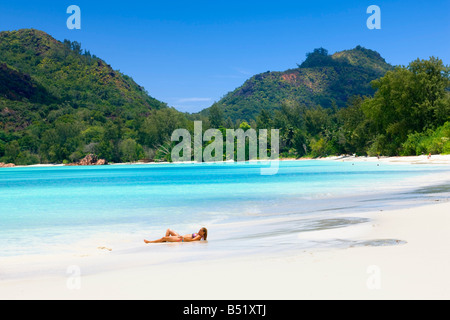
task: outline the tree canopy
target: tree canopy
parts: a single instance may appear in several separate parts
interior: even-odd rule
[[[330,55],[322,47],[308,54],[304,63],[297,68],[283,72],[269,72],[252,77],[243,85],[203,112],[191,115],[182,113],[153,98],[129,77],[113,69],[104,61],[82,48],[80,43],[67,40],[60,42],[41,31],[30,29],[0,33],[0,162],[24,164],[77,162],[91,152],[110,162],[126,162],[147,159],[171,161],[171,151],[175,144],[170,140],[174,129],[184,128],[193,133],[195,120],[203,121],[203,129],[280,129],[280,157],[316,157],[340,154],[379,155],[408,155],[426,153],[450,153],[450,68],[435,56],[425,60],[416,59],[407,66],[390,67],[377,52],[360,47]]]

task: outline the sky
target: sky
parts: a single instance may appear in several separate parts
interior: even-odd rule
[[[253,0],[133,1],[74,0],[68,1],[0,0],[0,31],[34,28],[44,31],[61,41],[65,39],[81,42],[82,47],[104,60],[114,68],[130,76],[152,96],[183,112],[197,112],[210,106],[226,94],[240,86],[253,75],[268,71],[282,71],[292,68],[305,60],[306,54],[321,46],[331,53],[354,48],[358,45],[377,51],[392,65],[407,65],[416,58],[427,59],[431,56],[440,57],[445,64],[450,64],[450,0],[418,1],[338,0],[330,1]],[[77,5],[80,9],[81,30],[67,28],[68,13],[67,8],[71,5]],[[373,12],[367,13],[369,5],[377,5],[380,9],[381,29],[369,29],[366,24]]]

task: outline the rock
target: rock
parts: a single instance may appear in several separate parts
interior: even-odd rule
[[[88,154],[84,159],[80,160],[79,165],[83,166],[94,165],[97,163],[98,159],[98,157],[96,155],[92,154]]]
[[[88,154],[87,156],[78,162],[76,163],[69,164],[66,166],[83,166],[102,165],[106,165],[108,164],[106,160],[104,159],[98,159],[98,157],[94,154]]]
[[[107,163],[108,162],[104,159],[99,159],[96,163],[95,165],[106,165]]]
[[[15,164],[9,163],[10,164],[0,163],[0,168],[8,168],[15,167]]]

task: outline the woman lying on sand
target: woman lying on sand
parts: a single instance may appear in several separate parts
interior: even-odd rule
[[[207,229],[203,227],[203,228],[200,229],[198,233],[189,234],[184,236],[179,235],[178,233],[170,229],[167,229],[165,237],[162,238],[157,240],[152,241],[144,240],[144,242],[148,244],[151,243],[173,242],[186,242],[199,241],[202,239],[207,240]]]

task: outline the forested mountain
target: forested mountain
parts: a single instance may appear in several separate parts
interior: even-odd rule
[[[268,72],[256,75],[247,80],[242,86],[227,94],[213,106],[221,110],[225,119],[229,118],[234,122],[238,120],[250,121],[255,119],[262,109],[271,112],[281,109],[282,104],[288,101],[299,103],[308,107],[320,106],[327,108],[334,106],[342,107],[346,105],[350,97],[355,96],[373,95],[375,91],[371,86],[371,81],[381,77],[389,70],[394,69],[377,52],[358,46],[356,48],[329,55],[327,50],[321,48],[307,54],[307,59],[296,68],[281,72]],[[207,115],[210,109],[205,109],[201,114]]]
[[[113,69],[106,62],[87,51],[81,49],[81,44],[67,40],[60,42],[44,32],[32,29],[20,30],[0,33],[0,161],[21,164],[75,162],[88,153],[93,152],[110,161],[128,161],[152,157],[159,146],[167,140],[154,131],[160,121],[165,124],[184,120],[184,115],[170,108],[164,103],[153,98],[129,77]]]
[[[417,59],[406,66],[391,67],[374,51],[358,47],[356,49],[340,52],[331,56],[323,49],[315,49],[298,68],[281,73],[267,73],[253,77],[242,86],[198,116],[207,118],[213,127],[233,127],[280,130],[280,151],[282,157],[317,157],[344,154],[373,155],[417,155],[427,153],[450,153],[450,67],[444,64],[439,58],[431,57],[427,60]],[[241,119],[250,119],[247,123]]]
[[[427,60],[418,59],[405,66],[391,67],[377,52],[360,47],[331,55],[323,48],[313,50],[297,68],[281,72],[269,72],[256,75],[214,105],[198,114],[189,115],[181,113],[152,97],[129,77],[111,68],[106,62],[87,51],[81,49],[81,44],[67,40],[61,42],[42,31],[28,29],[0,33],[0,162],[22,165],[42,163],[73,163],[91,153],[110,162],[126,162],[149,159],[170,161],[172,148],[177,144],[170,139],[174,130],[182,128],[193,132],[193,120],[203,120],[203,131],[210,128],[229,129],[280,129],[280,153],[282,157],[315,157],[340,154],[379,155],[407,155],[427,153],[450,153],[450,68],[437,58],[431,57]]]

